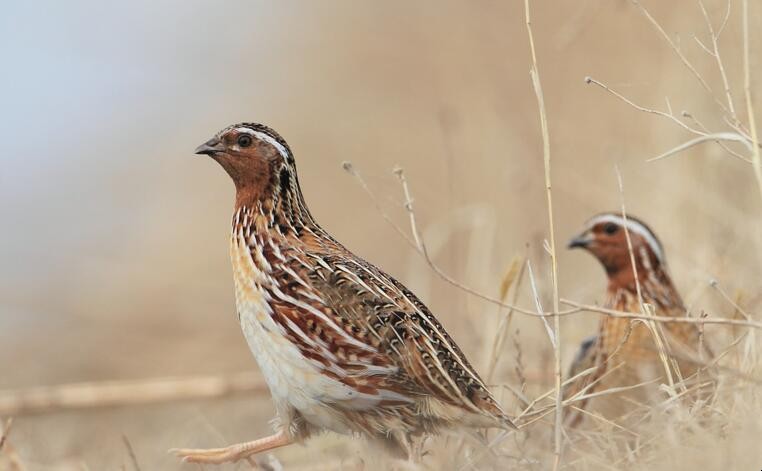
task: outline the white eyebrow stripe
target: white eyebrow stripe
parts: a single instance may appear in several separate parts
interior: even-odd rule
[[[597,223],[613,223],[623,227],[626,225],[627,229],[630,233],[636,233],[644,238],[653,251],[659,261],[663,264],[665,263],[664,252],[662,247],[652,232],[640,223],[628,218],[625,225],[625,219],[618,215],[610,214],[605,214],[592,218],[588,223],[588,229],[592,229]]]
[[[260,140],[267,142],[277,149],[282,156],[286,159],[291,153],[279,142],[271,136],[265,133],[258,131],[245,127],[236,128],[236,132],[248,134],[253,136]]]

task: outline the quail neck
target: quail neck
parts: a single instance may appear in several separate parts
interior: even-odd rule
[[[265,223],[266,229],[274,229],[283,233],[289,232],[299,234],[304,226],[309,226],[323,232],[316,224],[303,198],[298,180],[294,157],[288,144],[278,133],[266,126],[254,123],[240,123],[224,129],[196,150],[196,154],[207,154],[220,164],[234,182],[236,189],[235,212],[248,211],[256,213],[263,219],[254,229]]]

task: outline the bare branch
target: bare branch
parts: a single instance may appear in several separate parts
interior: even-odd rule
[[[12,415],[16,416],[72,409],[86,409],[98,407],[132,405],[181,400],[218,398],[241,393],[266,393],[268,390],[257,374],[243,373],[228,377],[201,377],[167,378],[144,380],[91,382],[39,387],[29,389],[0,391],[0,415]]]
[[[679,48],[661,26],[642,4],[637,0],[631,0],[634,5],[639,9],[649,21],[653,25],[668,44],[672,50],[676,53],[680,60],[690,71],[697,79],[701,85],[725,113],[729,112],[726,106],[714,96],[714,92],[706,81],[685,56]]]
[[[709,53],[715,58],[723,83],[723,85],[727,100],[729,113],[733,120],[738,122],[731,92],[727,76],[718,47],[718,35],[714,30],[710,19],[708,13],[702,0],[698,0],[698,2],[708,28],[712,42],[713,52]],[[730,5],[728,2],[728,8],[727,13],[729,14]],[[723,23],[723,27],[727,20],[727,15]]]
[[[669,119],[690,133],[698,135],[702,135],[706,134],[689,126],[672,114],[658,110],[644,107],[635,103],[603,83],[589,76],[585,78],[585,83],[597,85],[627,104],[638,110],[643,112],[657,115]]]
[[[707,47],[696,35],[693,35],[693,37],[696,42],[708,55],[713,56],[714,56],[714,52]]]
[[[724,30],[728,22],[730,16],[731,10],[731,1],[729,0],[727,2],[726,12],[722,22],[720,26],[717,31],[716,35],[718,39]]]
[[[592,305],[587,305],[563,298],[559,301],[563,304],[576,307],[581,311],[586,311],[605,314],[611,317],[647,320],[652,320],[656,322],[667,323],[701,324],[718,325],[733,325],[747,327],[757,329],[762,329],[762,322],[738,319],[716,318],[703,318],[681,317],[659,316],[644,316],[640,314],[614,310]]]
[[[723,149],[732,156],[748,164],[751,164],[751,160],[747,157],[740,154],[729,147],[722,141],[714,141]],[[710,133],[707,127],[693,115],[687,111],[684,111],[680,114],[684,117],[692,120],[696,125],[700,129],[706,134]]]

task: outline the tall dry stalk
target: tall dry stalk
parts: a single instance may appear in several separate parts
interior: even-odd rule
[[[551,176],[551,165],[550,142],[547,117],[539,72],[531,23],[529,0],[525,0],[525,18],[531,53],[532,63],[530,73],[538,105],[543,144],[544,177],[546,193],[549,230],[549,253],[551,261],[551,274],[553,301],[554,343],[553,341],[556,406],[554,433],[554,451],[555,457],[553,469],[557,470],[560,466],[563,447],[563,417],[561,357],[561,334],[559,313],[560,309],[558,285],[558,273],[556,253]]]

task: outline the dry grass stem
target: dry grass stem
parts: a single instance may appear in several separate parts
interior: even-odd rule
[[[747,0],[743,0],[742,6],[743,14],[743,53],[744,75],[744,87],[749,126],[752,144],[752,161],[761,199],[762,197],[762,158],[760,155],[760,148],[756,125],[755,115],[752,98],[751,84],[749,34],[748,13],[749,6]]]
[[[514,310],[509,308],[505,314],[501,316],[503,310],[503,306],[498,306],[498,323],[490,352],[488,356],[488,366],[486,376],[488,383],[491,383],[497,363],[504,345],[505,340],[508,334],[513,316]],[[505,302],[511,288],[515,284],[513,299],[512,304],[516,304],[520,292],[520,288],[526,265],[526,259],[514,258],[504,276],[501,282],[500,293],[501,302]]]
[[[647,315],[651,317],[655,314],[651,306],[646,306],[643,301],[641,287],[630,234],[627,222],[627,217],[622,176],[618,166],[615,165],[615,169],[620,197],[620,210],[625,224],[623,224],[631,267],[633,271],[636,287],[636,293],[641,314]],[[658,348],[658,354],[664,368],[670,387],[674,387],[674,381],[672,375],[661,330],[658,325],[649,319],[645,323],[649,330]]]
[[[543,145],[543,156],[546,194],[550,245],[549,250],[551,262],[551,278],[553,298],[553,313],[554,321],[552,338],[554,349],[554,373],[556,389],[556,409],[554,433],[554,449],[555,459],[553,469],[557,470],[560,466],[563,447],[563,407],[561,395],[562,374],[561,367],[561,339],[559,311],[558,269],[557,265],[552,193],[551,174],[550,142],[547,117],[539,72],[531,22],[529,0],[525,0],[525,19],[531,52],[532,64],[530,71],[539,111]]]
[[[541,318],[547,334],[553,348],[557,348],[558,342],[554,329],[547,320],[548,314],[546,314],[543,308],[532,267],[531,262],[527,260],[527,267],[533,298],[538,314],[541,314]]]
[[[347,173],[355,178],[362,188],[369,196],[377,211],[388,224],[412,247],[418,251],[419,249],[413,240],[409,238],[405,231],[394,222],[383,209],[375,195],[370,188],[367,183],[351,162],[347,161],[342,163],[342,167]]]

